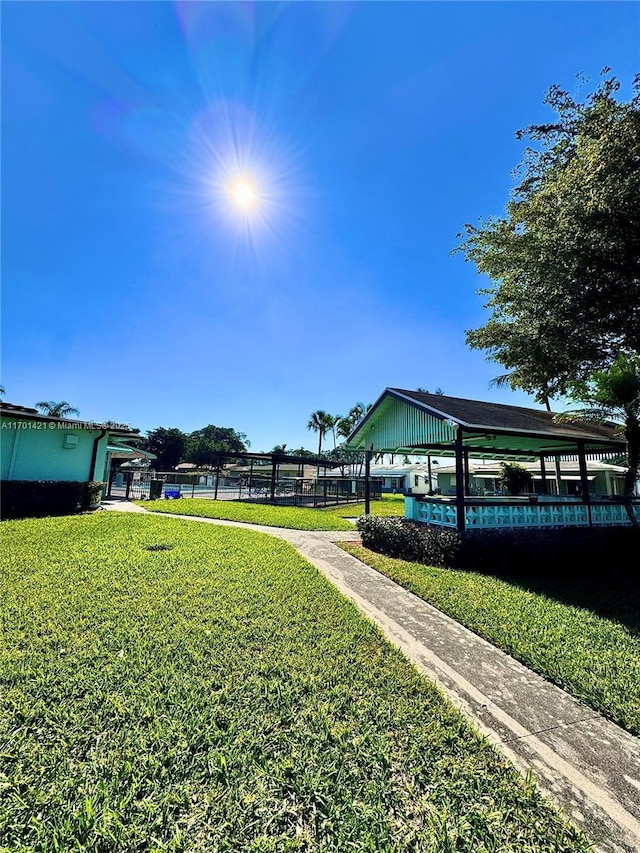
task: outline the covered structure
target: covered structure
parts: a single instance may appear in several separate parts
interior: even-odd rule
[[[364,500],[367,487],[378,497],[380,492],[380,479],[369,480],[362,477],[337,475],[331,470],[344,467],[342,463],[319,457],[277,453],[261,453],[226,451],[219,454],[218,465],[199,470],[194,464],[178,465],[175,471],[158,472],[149,470],[114,471],[109,484],[108,496],[147,499],[152,496],[204,498],[219,500],[240,500],[284,505],[317,507]]]
[[[373,453],[380,452],[455,458],[455,496],[406,496],[405,516],[413,520],[460,529],[491,527],[548,527],[614,525],[631,523],[621,498],[612,496],[604,500],[592,500],[586,461],[624,453],[625,445],[614,424],[602,425],[584,422],[560,423],[550,411],[470,400],[395,388],[387,388],[352,432],[347,441],[347,449]],[[541,494],[501,497],[471,495],[469,460],[474,458],[521,462],[540,462]],[[563,497],[547,493],[547,468],[562,459],[577,460],[580,483],[579,495]],[[640,520],[640,501],[632,508]]]
[[[113,454],[139,455],[143,453],[130,445],[142,439],[137,430],[132,430],[128,425],[109,422],[104,423],[44,415],[34,408],[3,402],[0,406],[1,439],[0,444],[0,480],[5,481],[44,481],[103,482],[108,479]]]

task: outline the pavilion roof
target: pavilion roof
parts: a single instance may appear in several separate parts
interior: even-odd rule
[[[430,453],[443,456],[453,455],[456,436],[461,430],[463,446],[472,457],[538,459],[541,454],[552,455],[575,454],[578,444],[583,444],[586,453],[593,455],[623,451],[625,446],[616,424],[600,424],[582,421],[568,423],[558,421],[554,413],[536,409],[466,399],[397,388],[387,388],[347,439],[347,447],[354,450],[371,449],[380,452]]]

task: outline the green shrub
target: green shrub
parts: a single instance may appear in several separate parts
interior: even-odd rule
[[[512,463],[504,462],[500,465],[501,471],[501,475],[500,479],[508,494],[513,495],[518,495],[523,492],[531,490],[532,486],[532,475],[528,470],[518,463]]]
[[[498,575],[521,576],[532,573],[547,575],[557,574],[582,576],[587,566],[606,565],[607,571],[622,574],[636,571],[629,563],[627,555],[640,552],[640,531],[632,528],[501,529],[470,530],[463,533],[454,530],[396,518],[378,518],[369,516],[357,520],[356,524],[365,547],[381,554],[427,565],[470,570]]]
[[[457,565],[456,557],[462,543],[461,536],[457,531],[414,522],[396,517],[383,517],[365,516],[357,519],[356,526],[361,535],[363,546],[388,556],[431,565],[450,567]]]
[[[1,492],[0,517],[4,519],[68,515],[95,508],[99,505],[103,484],[98,482],[54,481],[4,481],[0,484]]]

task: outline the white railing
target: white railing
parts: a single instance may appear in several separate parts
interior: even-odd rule
[[[547,501],[539,503],[527,503],[523,501],[479,502],[465,502],[465,529],[494,528],[552,528],[589,526],[589,507],[581,502]],[[454,528],[457,524],[457,509],[455,501],[434,499],[418,500],[412,497],[405,497],[405,517],[419,522]],[[591,504],[591,525],[596,526],[624,526],[630,524],[625,506],[618,503],[601,502]],[[640,523],[640,502],[634,502],[634,513]]]

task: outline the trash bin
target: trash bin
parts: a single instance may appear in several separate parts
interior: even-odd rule
[[[166,488],[164,491],[164,495],[165,499],[177,499],[181,497],[180,490],[178,489]]]
[[[150,500],[160,499],[162,495],[162,491],[163,481],[159,479],[150,479],[150,491],[149,496]]]

